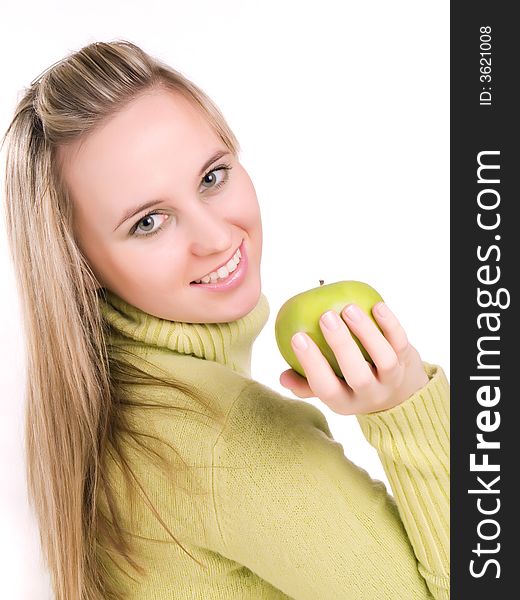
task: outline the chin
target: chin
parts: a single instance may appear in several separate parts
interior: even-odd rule
[[[256,285],[249,285],[249,288],[243,297],[234,300],[222,305],[220,312],[220,318],[218,317],[210,321],[206,320],[205,323],[226,322],[231,322],[239,319],[245,316],[255,308],[260,298],[261,292],[261,285],[259,278]]]

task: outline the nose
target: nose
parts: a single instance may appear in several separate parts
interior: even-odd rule
[[[223,216],[212,214],[211,210],[204,206],[199,205],[188,214],[185,214],[186,232],[188,243],[192,252],[203,256],[226,251],[231,248],[233,241],[232,227]]]

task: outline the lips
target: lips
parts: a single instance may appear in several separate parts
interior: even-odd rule
[[[248,258],[244,240],[239,247],[241,256],[241,257],[236,269],[227,277],[224,279],[220,279],[214,282],[204,283],[190,283],[190,287],[210,293],[217,293],[228,292],[239,287],[246,278],[248,271]]]
[[[212,269],[203,275],[190,282],[190,283],[194,284],[196,280],[200,280],[204,277],[208,275],[210,273],[218,271],[218,269],[226,265],[233,257],[236,253],[239,248],[241,247],[243,240],[242,240],[239,245],[223,263],[219,264],[216,268]]]

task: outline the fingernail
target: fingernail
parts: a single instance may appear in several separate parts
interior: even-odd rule
[[[354,322],[359,321],[361,318],[362,314],[360,309],[354,304],[349,304],[344,310],[344,312],[349,319]]]
[[[377,311],[380,316],[385,317],[389,315],[390,311],[384,302],[380,302],[377,306]]]
[[[340,324],[340,320],[337,314],[333,310],[329,310],[322,315],[321,320],[327,329],[333,330],[337,329]]]
[[[307,349],[307,342],[304,334],[299,332],[292,337],[292,341],[295,347],[300,350],[304,350]]]

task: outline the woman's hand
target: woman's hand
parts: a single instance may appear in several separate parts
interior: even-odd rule
[[[428,378],[418,352],[408,341],[406,333],[395,316],[382,301],[372,307],[372,314],[384,333],[383,335],[368,316],[354,304],[347,305],[341,313],[345,321],[334,311],[328,311],[320,317],[320,327],[327,342],[333,351],[345,380],[337,376],[313,340],[303,332],[294,335],[291,341],[293,349],[305,373],[306,379],[291,368],[280,375],[280,385],[290,389],[299,398],[318,397],[336,413],[344,415],[369,413],[391,408],[401,403],[427,384]],[[354,333],[374,361],[375,368],[366,360],[352,337],[350,330]],[[294,343],[296,335],[303,335],[307,343],[307,349],[299,349]],[[323,317],[330,313],[338,327],[328,328]],[[350,317],[351,308],[355,310]]]

